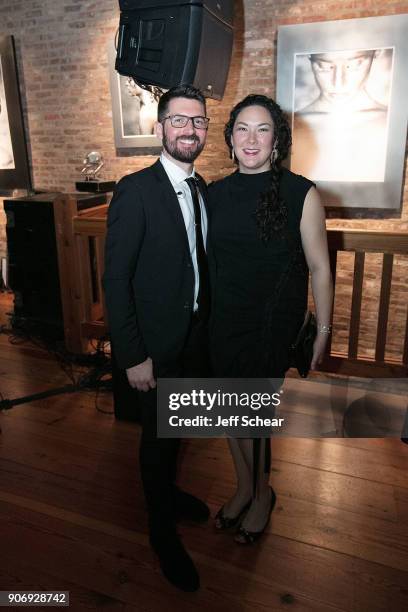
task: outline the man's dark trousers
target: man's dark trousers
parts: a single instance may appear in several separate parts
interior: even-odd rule
[[[139,392],[142,423],[142,434],[140,446],[140,464],[143,487],[148,511],[150,532],[156,535],[164,534],[174,529],[175,523],[174,504],[176,492],[175,484],[177,468],[177,458],[181,439],[175,438],[157,438],[157,388],[146,392]],[[205,323],[200,322],[197,316],[193,314],[190,330],[183,350],[177,362],[165,364],[154,364],[154,372],[155,378],[197,378],[209,376],[209,369],[207,327]]]

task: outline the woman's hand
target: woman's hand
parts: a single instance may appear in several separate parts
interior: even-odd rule
[[[325,352],[326,347],[328,340],[329,334],[320,332],[318,332],[313,347],[313,355],[311,365],[311,369],[313,370],[317,369],[318,365],[320,365],[323,359]]]

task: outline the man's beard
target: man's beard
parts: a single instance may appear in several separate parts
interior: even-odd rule
[[[199,138],[195,135],[190,136],[188,137],[194,140],[198,145],[195,149],[185,150],[178,148],[177,141],[182,138],[186,139],[187,137],[179,136],[170,142],[164,132],[162,142],[164,148],[169,155],[176,160],[185,163],[190,163],[194,161],[200,154],[204,147],[204,143],[200,143]]]

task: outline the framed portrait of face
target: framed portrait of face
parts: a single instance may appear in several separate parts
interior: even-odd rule
[[[289,162],[291,171],[306,176],[317,183],[326,207],[338,210],[353,209],[355,216],[373,216],[376,210],[380,216],[396,216],[400,213],[408,111],[408,75],[405,67],[408,60],[408,43],[404,32],[408,27],[408,14],[297,25],[278,28],[278,59],[277,100],[289,117],[292,130],[292,147]]]
[[[113,42],[108,47],[108,56],[109,74],[112,108],[112,117],[116,149],[141,148],[155,148],[161,146],[161,142],[154,134],[154,125],[157,120],[157,107],[158,103],[153,94],[142,88],[129,77],[121,75],[115,70],[116,51]],[[145,150],[139,153],[144,154]]]
[[[15,54],[14,40],[12,36],[0,37],[0,191],[7,193],[15,189],[31,189],[31,182],[27,152],[17,72]]]

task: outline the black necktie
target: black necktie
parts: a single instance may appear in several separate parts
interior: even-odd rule
[[[199,288],[197,300],[198,306],[198,314],[200,319],[204,321],[208,319],[210,307],[210,288],[208,262],[204,244],[201,220],[201,212],[198,193],[198,185],[195,177],[189,177],[186,180],[191,192],[194,209],[195,226],[196,249],[199,280]]]

